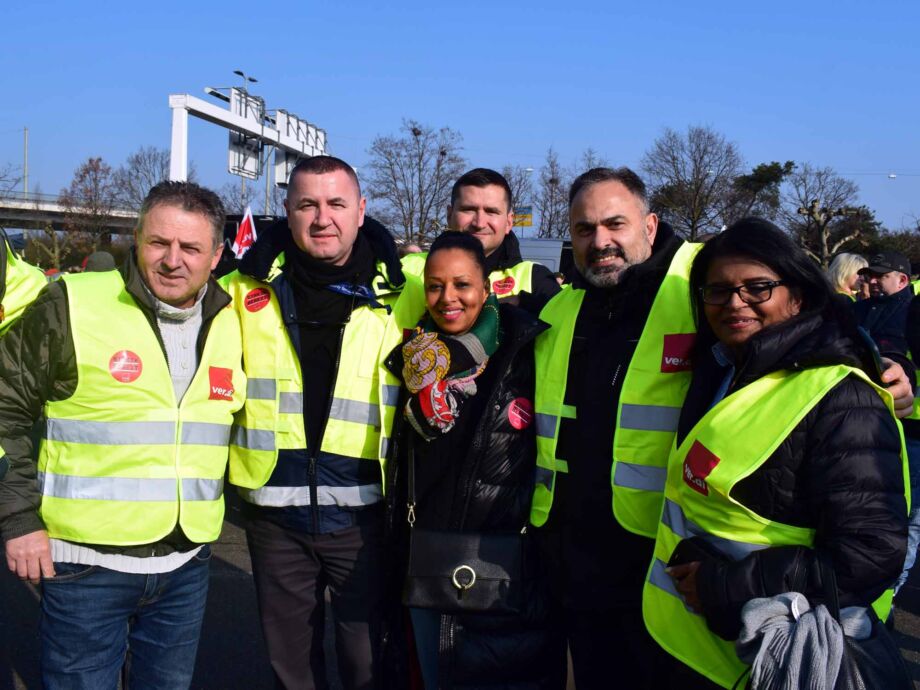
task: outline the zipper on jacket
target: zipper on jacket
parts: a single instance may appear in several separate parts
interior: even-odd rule
[[[309,469],[309,475],[311,507],[313,518],[313,533],[319,533],[319,516],[317,474],[317,455],[323,444],[323,439],[334,399],[341,358],[341,351],[346,327],[343,323],[339,330],[338,344],[336,350],[336,356],[327,405],[320,432],[317,436],[316,447],[311,450]]]

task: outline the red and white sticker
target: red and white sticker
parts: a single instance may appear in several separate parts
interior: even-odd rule
[[[526,429],[533,423],[534,417],[534,409],[531,401],[523,397],[518,397],[511,402],[508,411],[508,415],[509,421],[513,428],[520,430]]]
[[[221,400],[232,401],[234,390],[232,379],[232,370],[228,368],[216,367],[211,366],[209,369],[209,377],[210,389],[209,400]]]
[[[508,276],[504,278],[493,282],[492,284],[492,288],[495,294],[500,296],[510,294],[514,289],[516,282],[513,276]]]
[[[696,337],[695,333],[664,334],[661,373],[673,373],[692,370],[692,353]]]
[[[109,361],[109,370],[111,375],[118,381],[124,383],[130,383],[136,381],[141,375],[143,368],[142,362],[139,356],[135,353],[129,350],[121,350],[112,355]]]
[[[271,295],[270,291],[266,288],[254,288],[247,293],[244,299],[244,307],[250,312],[258,312],[270,303]]]
[[[713,453],[697,440],[691,447],[685,459],[683,469],[683,477],[686,484],[699,493],[708,496],[709,491],[706,479],[712,471],[720,462],[720,458]]]

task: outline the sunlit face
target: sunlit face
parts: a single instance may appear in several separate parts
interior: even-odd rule
[[[868,285],[870,296],[875,297],[894,294],[907,287],[910,278],[905,274],[898,271],[891,271],[884,273],[878,273],[870,271],[864,271],[861,275]]]
[[[217,265],[223,248],[222,244],[215,245],[215,237],[211,223],[205,215],[166,204],[159,204],[152,207],[144,217],[142,227],[135,232],[138,268],[148,288],[161,302],[184,309],[193,305],[199,292]]]
[[[296,175],[289,186],[285,206],[294,242],[300,249],[313,258],[338,266],[343,265],[349,259],[359,228],[363,224],[366,200],[362,197],[354,180],[346,173],[339,169],[329,173],[315,174],[302,172]]]
[[[593,184],[579,191],[570,208],[570,217],[573,257],[577,269],[588,282],[597,287],[612,287],[618,283],[623,273],[629,266],[641,263],[650,257],[658,225],[657,215],[647,212],[641,200],[620,182],[612,180]]]
[[[485,187],[465,186],[459,188],[456,202],[448,207],[448,224],[450,229],[471,233],[481,241],[486,255],[491,255],[502,243],[513,227],[513,209],[509,208],[508,200],[504,189],[497,185],[486,185]]]
[[[478,318],[489,294],[489,284],[481,268],[470,253],[461,249],[454,248],[441,250],[429,255],[425,269],[425,292],[428,312],[440,331],[453,335],[460,335],[470,330]]]
[[[766,328],[781,323],[799,313],[801,302],[784,284],[773,288],[769,299],[757,304],[746,304],[736,291],[725,305],[704,304],[704,311],[708,324],[719,341],[737,352],[752,336]],[[754,260],[742,257],[720,257],[713,260],[707,272],[706,286],[732,288],[744,285],[755,297],[765,296],[764,284],[781,280],[780,276],[770,268]]]

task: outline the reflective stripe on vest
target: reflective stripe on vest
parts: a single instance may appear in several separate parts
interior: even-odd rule
[[[666,462],[690,379],[690,355],[695,334],[688,284],[690,266],[701,245],[684,242],[675,254],[656,296],[625,376],[619,400],[611,466],[612,510],[619,523],[628,530],[651,538],[655,534],[666,476]],[[539,317],[553,327],[537,337],[535,348],[537,375],[536,397],[538,466],[530,521],[537,526],[546,523],[552,504],[555,472],[567,472],[567,465],[556,457],[560,416],[575,418],[575,409],[564,404],[571,344],[584,292],[567,286],[546,305]]]
[[[377,503],[383,498],[381,484],[373,484],[345,487],[317,486],[317,506],[328,506],[357,507]],[[309,486],[264,486],[258,489],[240,489],[240,495],[248,502],[267,507],[300,506],[312,506]]]
[[[765,519],[729,497],[737,482],[757,471],[806,415],[846,376],[852,375],[869,382],[861,371],[842,365],[793,372],[774,372],[735,392],[713,407],[671,454],[653,561],[650,565],[643,593],[643,615],[649,632],[666,651],[718,684],[730,688],[747,668],[737,657],[733,645],[710,632],[703,617],[689,610],[664,570],[681,539],[700,536],[731,560],[739,560],[760,549],[788,545],[814,546],[814,530]],[[891,396],[883,389],[874,387],[893,413]],[[884,602],[876,609],[883,619],[887,614]],[[903,466],[905,490],[908,486],[905,460]],[[902,459],[906,457],[902,439]]]
[[[0,335],[9,329],[35,299],[40,291],[48,284],[41,270],[27,263],[16,255],[4,239],[0,252],[5,252],[7,259],[5,276],[0,276],[5,282],[0,301]]]
[[[299,497],[305,487],[265,486],[278,463],[278,451],[306,449],[307,442],[303,416],[304,385],[310,385],[309,371],[304,381],[297,355],[288,336],[276,294],[270,285],[234,272],[223,281],[231,295],[242,324],[244,368],[249,376],[248,398],[243,411],[237,417],[232,436],[230,455],[230,482],[244,489],[242,495],[251,502],[265,506],[308,505]],[[343,331],[338,370],[333,387],[328,417],[318,451],[352,459],[356,462],[379,461],[382,427],[394,417],[392,410],[399,392],[398,385],[382,385],[377,370],[379,356],[389,318],[385,309],[362,306],[354,310]],[[359,487],[347,487],[353,495],[347,504],[330,501],[329,505],[362,505],[379,500]],[[383,304],[393,304],[396,294],[387,293],[376,296]]]
[[[47,420],[38,466],[42,497],[40,514],[52,537],[81,543],[128,545],[154,543],[174,530],[177,523],[193,543],[213,542],[220,534],[224,508],[222,488],[234,412],[241,408],[246,381],[240,365],[242,356],[237,315],[230,309],[223,309],[213,318],[198,368],[180,403],[176,401],[166,357],[142,310],[126,291],[120,274],[113,271],[65,276],[70,324],[77,366],[77,390],[66,400],[48,402],[44,409]]]

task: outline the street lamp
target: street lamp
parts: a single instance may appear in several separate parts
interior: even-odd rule
[[[252,77],[247,75],[241,70],[234,70],[234,74],[239,76],[242,80],[243,84],[241,88],[245,92],[247,83],[258,83],[258,80]]]

